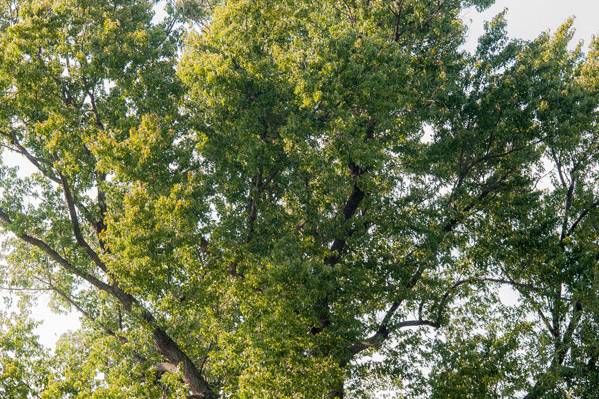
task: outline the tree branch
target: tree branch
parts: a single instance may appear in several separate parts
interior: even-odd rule
[[[572,235],[577,227],[590,212],[593,208],[599,207],[599,200],[595,201],[590,206],[584,209],[575,220],[571,226],[566,233],[564,238],[572,236]]]
[[[107,267],[96,252],[91,247],[84,238],[82,234],[72,193],[65,177],[61,173],[60,178],[66,203],[68,208],[70,218],[73,232],[77,242],[86,252],[92,260],[102,271],[107,272]]]
[[[94,276],[77,268],[69,262],[45,242],[39,239],[22,232],[20,232],[10,228],[13,222],[11,218],[0,208],[0,221],[21,240],[41,250],[53,260],[69,272],[83,279],[95,287],[110,294],[114,293],[113,287]]]
[[[214,398],[214,394],[194,363],[187,355],[159,324],[151,312],[141,305],[137,299],[123,291],[117,284],[109,285],[96,277],[79,269],[70,263],[44,241],[10,228],[14,221],[0,208],[0,221],[20,239],[41,250],[67,271],[83,279],[98,289],[111,295],[121,302],[127,312],[134,316],[139,317],[151,327],[154,344],[158,352],[172,363],[176,365],[181,364],[183,369],[184,379],[190,389],[197,398],[206,399]]]
[[[32,154],[19,142],[15,133],[11,131],[3,134],[16,148],[10,150],[17,152],[22,155],[38,170],[45,176],[52,181],[60,185],[60,179],[50,171],[43,167],[42,168],[42,163],[48,163],[36,157]]]

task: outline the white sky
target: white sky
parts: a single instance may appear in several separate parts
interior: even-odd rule
[[[553,31],[570,17],[574,17],[576,31],[575,40],[584,40],[587,44],[593,35],[599,34],[599,0],[497,0],[494,6],[482,14],[478,13],[474,10],[468,10],[464,12],[464,19],[471,22],[468,48],[474,48],[476,44],[476,39],[483,31],[483,21],[490,19],[507,7],[508,31],[511,37],[525,39],[532,39],[548,29]]]
[[[569,17],[575,17],[576,40],[584,40],[587,45],[592,35],[599,33],[599,0],[500,0],[487,11],[481,14],[472,9],[466,10],[463,18],[470,23],[469,39],[466,48],[473,49],[476,45],[476,38],[483,32],[483,22],[490,19],[505,8],[507,8],[508,30],[511,37],[526,39],[532,39],[540,33],[549,29],[553,31]],[[54,347],[56,341],[61,334],[79,325],[79,316],[75,313],[64,315],[57,315],[50,312],[47,307],[47,298],[42,296],[38,304],[33,310],[33,317],[43,322],[37,331],[43,344],[50,348]],[[508,291],[505,296],[510,296]]]

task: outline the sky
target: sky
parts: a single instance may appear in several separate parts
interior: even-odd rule
[[[524,39],[532,39],[548,29],[554,31],[570,17],[574,17],[574,25],[576,29],[575,41],[582,40],[588,43],[592,36],[599,33],[599,0],[498,0],[492,7],[483,13],[478,13],[473,9],[466,10],[463,14],[464,21],[470,22],[469,37],[467,48],[471,49],[476,46],[476,39],[483,31],[484,21],[490,19],[504,9],[507,9],[508,31],[510,37]]]
[[[583,40],[588,44],[593,34],[599,33],[599,0],[498,0],[495,5],[483,13],[479,13],[472,9],[464,10],[463,19],[470,25],[468,39],[465,48],[470,50],[476,47],[476,39],[483,31],[484,21],[490,19],[504,9],[508,9],[507,15],[509,35],[514,38],[531,39],[548,30],[554,31],[570,17],[575,17],[574,25],[576,30],[575,41]],[[40,340],[47,348],[53,348],[61,334],[72,329],[76,329],[79,324],[79,315],[75,312],[60,315],[54,314],[47,309],[47,297],[41,295],[37,305],[33,310],[33,317],[42,322],[35,332],[40,336]],[[514,299],[512,293],[505,291],[503,296],[509,301]]]

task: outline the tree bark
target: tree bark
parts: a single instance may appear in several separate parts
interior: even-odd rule
[[[209,387],[196,366],[191,360],[178,346],[173,340],[160,329],[156,328],[153,332],[153,338],[156,349],[164,357],[169,360],[169,363],[161,364],[164,371],[173,372],[179,364],[182,369],[184,381],[192,394],[191,398],[204,399],[215,399],[216,397]]]
[[[141,306],[135,298],[123,291],[117,285],[113,289],[114,295],[123,305],[127,311],[134,314],[133,306],[140,307],[141,313],[141,317],[152,327],[152,336],[155,348],[162,356],[166,358],[173,369],[180,365],[182,369],[184,381],[191,392],[194,399],[215,399],[216,397],[209,385],[202,375],[200,371],[192,360],[165,331],[161,328],[153,315],[146,309]],[[165,370],[170,370],[167,366]]]

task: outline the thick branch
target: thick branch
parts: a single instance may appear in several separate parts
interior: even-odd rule
[[[100,114],[97,107],[95,96],[93,90],[88,90],[88,96],[89,96],[93,114],[94,114],[95,122],[97,126],[100,130],[104,130],[105,128],[100,116]]]
[[[68,209],[73,232],[77,242],[86,252],[92,260],[102,271],[106,272],[107,270],[106,266],[99,256],[91,247],[84,238],[81,231],[75,204],[71,190],[66,179],[63,175],[60,175],[61,184],[63,188],[63,192]]]
[[[344,225],[353,217],[359,207],[365,196],[365,192],[361,189],[356,181],[353,185],[352,192],[345,204],[342,212]],[[325,265],[331,267],[335,265],[340,261],[342,253],[346,247],[346,238],[353,233],[350,231],[336,238],[335,238],[329,250],[331,254],[325,257],[324,261]],[[331,324],[329,304],[329,298],[327,296],[316,302],[316,307],[319,314],[319,325],[311,329],[311,333],[315,335],[320,333],[322,330]],[[352,174],[356,179],[366,172],[351,162],[350,167]]]
[[[60,265],[69,272],[83,279],[95,287],[108,293],[113,294],[113,288],[108,284],[102,281],[93,275],[81,270],[70,263],[46,243],[41,240],[19,231],[12,231],[18,238],[31,245],[41,250],[49,256],[54,261]],[[4,211],[0,209],[0,221],[5,225],[9,226],[13,223],[10,217]]]
[[[45,242],[27,234],[13,230],[14,234],[20,239],[41,250],[67,271],[83,279],[98,289],[108,293],[116,298],[130,314],[140,317],[151,327],[154,344],[158,352],[175,365],[182,365],[185,381],[196,398],[206,399],[215,398],[207,382],[201,375],[198,369],[193,362],[159,324],[151,312],[146,309],[132,296],[123,291],[118,285],[110,285],[102,281],[93,275],[79,269],[69,262]],[[9,228],[13,222],[6,212],[0,209],[0,221]]]

